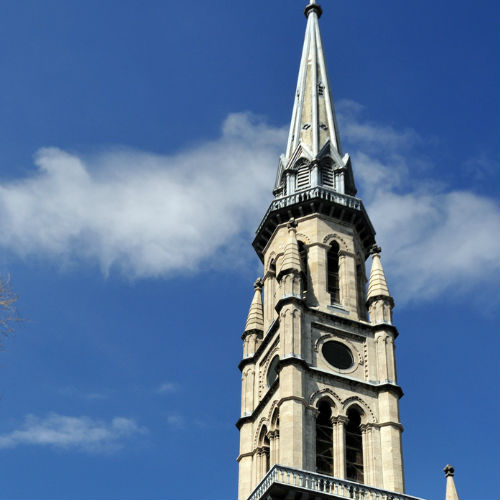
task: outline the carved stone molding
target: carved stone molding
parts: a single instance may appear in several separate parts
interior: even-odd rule
[[[360,407],[363,412],[366,419],[369,419],[369,421],[365,420],[365,421],[361,423],[376,423],[377,420],[371,408],[361,397],[355,395],[351,396],[344,400],[343,405],[343,410],[346,415],[350,407],[356,405]]]
[[[324,237],[323,242],[324,244],[329,245],[332,241],[336,241],[339,245],[340,250],[342,251],[349,252],[349,248],[345,240],[337,233],[331,233]]]
[[[311,240],[310,239],[306,234],[302,233],[298,233],[297,232],[296,237],[298,241],[302,241],[304,243],[308,246],[311,244]]]
[[[330,399],[333,404],[333,407],[338,410],[342,405],[342,400],[339,395],[329,388],[324,388],[314,392],[309,398],[309,404],[315,408],[320,400],[324,398]]]

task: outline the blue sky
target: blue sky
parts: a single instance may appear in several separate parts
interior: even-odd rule
[[[262,272],[250,246],[253,233],[269,204],[278,155],[284,149],[305,25],[302,1],[249,2],[221,1],[29,1],[0,3],[0,206],[0,270],[19,295],[19,309],[26,320],[5,343],[0,361],[0,497],[13,499],[110,498],[227,499],[236,498],[238,434],[234,424],[239,415],[241,335],[252,294],[252,282]],[[425,498],[444,498],[444,464],[454,464],[459,495],[465,499],[491,499],[499,497],[498,228],[499,94],[498,1],[484,0],[475,4],[466,1],[374,2],[323,0],[322,34],[345,150],[351,153],[358,189],[375,227],[389,284],[396,301],[395,322],[400,332],[397,347],[399,381],[406,395],[401,401],[407,492]]]

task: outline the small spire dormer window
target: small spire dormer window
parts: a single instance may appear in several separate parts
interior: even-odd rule
[[[327,187],[333,188],[334,186],[334,174],[331,165],[322,165],[321,168],[321,184]]]
[[[303,165],[298,168],[296,178],[296,190],[301,190],[310,187],[310,170],[308,165]]]

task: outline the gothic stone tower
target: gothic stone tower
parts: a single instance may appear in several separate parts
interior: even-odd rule
[[[399,416],[399,402],[402,392],[397,383],[394,344],[398,333],[392,322],[393,300],[387,287],[373,228],[361,200],[357,198],[350,157],[342,152],[318,23],[322,8],[312,0],[305,10],[307,25],[286,152],[280,158],[272,202],[257,231],[253,245],[264,266],[264,278],[257,280],[243,339],[241,418],[236,423],[240,431],[239,478],[239,500],[247,499],[274,466],[305,481],[301,473],[310,473],[312,484],[327,484],[327,477],[337,478],[343,486],[361,485],[405,494],[401,442],[402,427]],[[365,261],[371,256],[370,279],[365,276]]]

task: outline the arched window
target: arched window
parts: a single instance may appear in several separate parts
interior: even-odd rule
[[[267,387],[271,387],[277,379],[278,377],[278,367],[280,359],[279,355],[275,355],[271,361],[267,373]]]
[[[271,420],[271,431],[273,438],[271,444],[271,448],[270,452],[271,458],[271,465],[278,463],[280,459],[279,452],[279,410],[280,409],[276,408],[273,413]]]
[[[261,431],[259,438],[259,440],[261,451],[261,464],[263,475],[265,475],[269,471],[270,467],[270,443],[269,438],[267,434],[267,428],[264,426]]]
[[[327,255],[327,288],[330,295],[331,300],[331,304],[336,304],[340,303],[339,271],[339,247],[338,243],[334,241],[331,245]]]
[[[346,479],[362,483],[364,482],[363,449],[362,450],[361,418],[360,412],[355,408],[351,408],[347,413],[348,421],[345,429],[346,445]]]
[[[331,420],[331,408],[327,401],[321,401],[318,407],[319,412],[316,421],[316,471],[321,474],[333,475],[333,432]]]
[[[305,244],[300,240],[298,243],[299,254],[302,274],[303,287],[303,291],[307,291],[308,287],[308,273],[307,254],[307,250]]]

